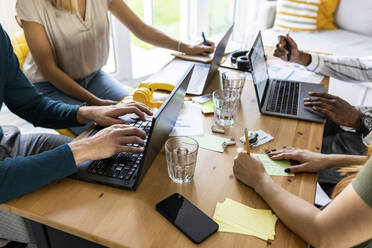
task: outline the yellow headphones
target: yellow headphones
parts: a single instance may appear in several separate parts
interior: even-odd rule
[[[133,100],[144,104],[151,108],[160,108],[160,107],[163,103],[163,101],[154,101],[153,97],[153,93],[157,90],[163,90],[171,92],[174,88],[175,86],[170,84],[164,83],[158,83],[142,82],[133,94]]]

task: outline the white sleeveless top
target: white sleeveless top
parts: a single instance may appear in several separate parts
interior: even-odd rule
[[[58,67],[74,80],[83,78],[102,68],[106,64],[109,53],[109,35],[110,29],[108,15],[109,6],[112,0],[86,0],[86,9],[85,20],[82,19],[79,14],[74,14],[57,8],[48,0],[17,0],[16,9],[18,16],[21,20],[35,22],[43,25],[46,32],[53,51],[54,58]],[[30,53],[26,59],[23,69],[25,74],[32,83],[46,81]]]

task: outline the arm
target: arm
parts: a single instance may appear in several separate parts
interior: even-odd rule
[[[311,152],[307,150],[298,149],[292,148],[284,148],[284,149],[272,151],[268,153],[271,159],[276,160],[281,160],[283,159],[297,161],[299,164],[293,165],[289,168],[287,172],[297,173],[301,173],[305,172],[309,173],[318,172],[325,169],[329,168],[340,167],[346,167],[356,165],[360,165],[364,164],[367,160],[367,156],[348,155],[330,154],[324,154]]]
[[[100,105],[113,104],[113,102],[104,101],[98,98],[87,90],[82,87],[78,84],[64,72],[58,67],[55,61],[50,43],[44,28],[42,25],[35,22],[22,21],[23,27],[28,44],[33,57],[37,65],[40,69],[44,77],[52,84],[58,89],[70,96],[83,102],[86,102],[91,105]]]
[[[316,247],[325,247],[329,248],[336,247],[350,247],[372,238],[372,210],[357,194],[350,184],[325,210],[321,211],[302,199],[288,192],[275,183],[265,171],[261,163],[256,159],[244,153],[240,153],[235,160],[234,168],[234,172],[237,178],[243,183],[253,188],[268,204],[285,225],[312,245]]]
[[[139,38],[144,41],[152,44],[157,46],[178,51],[178,41],[168,36],[162,32],[146,24],[139,18],[135,14],[124,2],[123,0],[112,0],[112,1],[109,7],[110,12],[124,25]],[[214,43],[209,41],[209,46],[200,45],[192,46],[184,43],[180,43],[180,52],[183,52],[187,54],[194,55],[200,54],[205,55],[214,51]]]
[[[273,56],[280,57],[283,61],[288,61],[287,55],[288,51],[284,48],[288,42],[291,48],[291,58],[289,62],[297,63],[307,67],[307,69],[320,74],[338,79],[340,80],[354,82],[361,82],[372,81],[372,57],[366,57],[362,58],[354,57],[347,57],[329,56],[305,53],[305,52],[299,50],[297,45],[293,39],[289,35],[285,36],[279,36],[279,41]]]

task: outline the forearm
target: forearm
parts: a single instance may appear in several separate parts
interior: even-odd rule
[[[335,78],[340,80],[354,82],[361,82],[372,81],[372,72],[370,69],[372,66],[372,58],[368,57],[361,58],[355,57],[326,56],[322,55],[312,54],[311,57],[311,64],[308,65],[307,69],[323,75]]]
[[[42,72],[46,79],[57,88],[69,96],[81,101],[81,102],[85,102],[91,105],[98,105],[99,99],[94,95],[84,88],[82,87],[72,79],[64,72],[55,65],[48,66],[46,65],[42,65]]]
[[[362,165],[366,162],[368,158],[367,156],[349,155],[336,154],[326,155],[327,164],[328,164],[327,168],[344,167],[346,167],[356,165]]]
[[[64,178],[76,172],[77,170],[70,148],[66,145],[63,145],[55,149],[36,155],[25,157],[19,157],[12,159],[6,159],[0,163],[0,203],[2,203],[36,190],[43,186],[48,184],[55,180]]]
[[[318,232],[319,228],[317,227],[316,218],[320,211],[309,203],[285,190],[274,182],[271,177],[266,174],[262,179],[260,183],[255,187],[255,191],[264,199],[275,213],[285,225],[309,243],[316,247],[318,247],[319,238],[321,234]]]

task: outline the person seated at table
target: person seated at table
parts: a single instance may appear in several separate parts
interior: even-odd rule
[[[261,162],[256,158],[247,154],[246,152],[239,152],[234,161],[233,171],[237,179],[248,186],[254,189],[266,202],[283,223],[290,229],[314,247],[324,247],[328,248],[337,247],[351,247],[366,242],[360,247],[370,247],[372,239],[372,180],[372,158],[360,156],[328,155],[313,153],[308,151],[292,149],[287,149],[270,153],[272,159],[292,158],[298,160],[302,164],[291,167],[290,172],[314,172],[331,166],[338,167],[348,166],[354,164],[361,164],[365,162],[364,166],[347,168],[352,174],[341,181],[335,188],[333,201],[321,211],[308,202],[287,191],[277,184],[272,179],[266,172]],[[372,151],[372,145],[369,150]]]
[[[107,158],[119,152],[143,153],[143,147],[136,148],[127,146],[126,144],[138,144],[142,147],[146,138],[146,133],[139,129],[125,125],[125,122],[116,118],[128,114],[135,114],[144,120],[146,114],[151,115],[152,111],[144,105],[139,103],[132,103],[109,106],[87,106],[71,105],[56,101],[39,94],[20,69],[18,60],[7,35],[0,24],[0,109],[3,102],[15,114],[37,126],[52,128],[63,128],[81,125],[93,121],[102,126],[108,127],[91,137],[75,141],[68,137],[49,134],[21,134],[17,127],[0,125],[0,204],[36,190],[56,180],[64,178],[77,172],[77,165],[88,160],[95,160]],[[7,223],[14,223],[10,220],[8,221],[10,214],[3,216],[4,212],[0,211],[0,230],[9,232],[14,229],[4,228]],[[0,232],[0,238],[7,238],[4,234]]]
[[[361,106],[355,107],[351,105],[342,98],[326,93],[309,93],[310,98],[305,98],[304,105],[310,107],[315,111],[326,115],[327,119],[324,130],[321,152],[328,154],[344,154],[361,155],[365,154],[367,148],[372,142],[372,107]],[[372,81],[372,57],[345,57],[321,55],[307,53],[299,50],[295,41],[289,35],[278,37],[279,41],[274,52],[274,56],[278,57],[285,61],[288,61],[288,51],[284,48],[289,43],[291,50],[290,62],[299,64],[304,66],[309,70],[327,76],[350,82],[359,82]],[[332,169],[326,169],[319,173],[318,181],[323,189],[329,194],[333,189],[333,187],[343,178],[338,172]]]
[[[325,128],[323,143],[322,148],[322,153],[333,154],[346,154],[361,155],[365,154],[367,148],[372,142],[372,107],[353,107],[346,101],[339,97],[324,93],[309,93],[310,97],[304,99],[304,105],[310,107],[315,111],[324,114],[328,117]],[[285,61],[288,61],[288,52],[285,47],[287,43],[290,45],[291,51],[290,62],[299,64],[304,66],[309,70],[319,74],[350,82],[361,82],[372,81],[372,57],[347,57],[331,56],[307,53],[299,50],[295,41],[289,35],[278,37],[279,41],[274,52],[274,56],[278,57]]]
[[[104,106],[114,104],[129,94],[126,88],[102,70],[108,59],[110,47],[110,27],[108,13],[112,14],[126,27],[142,40],[154,45],[192,55],[205,55],[214,52],[215,46],[213,42],[208,41],[208,47],[202,44],[190,45],[173,39],[155,28],[144,23],[127,5],[123,0],[101,0],[97,1],[77,0],[17,0],[16,8],[18,17],[21,21],[31,53],[27,57],[24,66],[24,72],[39,92],[56,100],[71,104],[80,104],[84,101],[90,105]],[[80,127],[71,130],[77,135],[85,129]],[[119,56],[126,56],[124,53]]]

